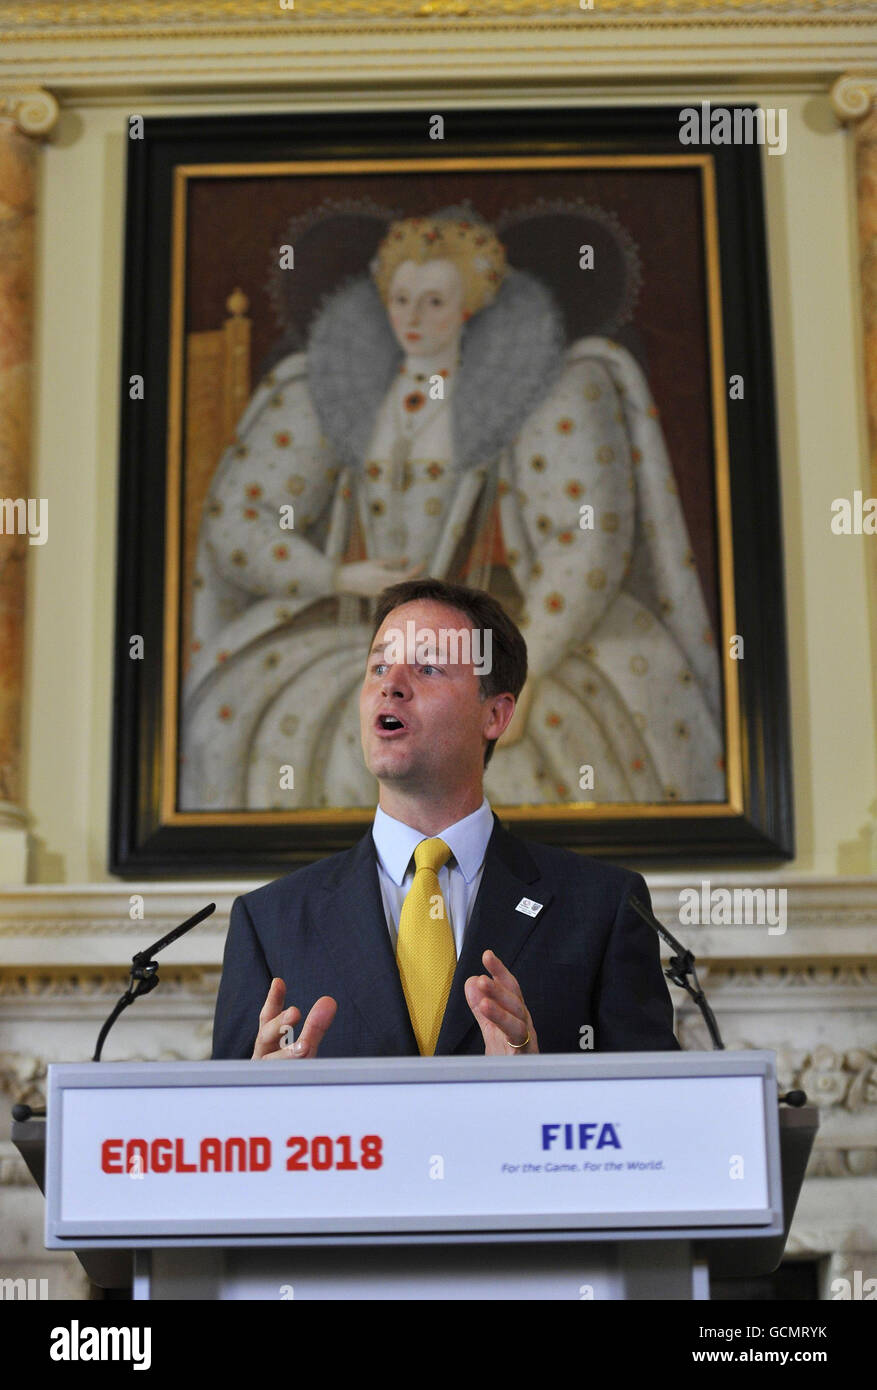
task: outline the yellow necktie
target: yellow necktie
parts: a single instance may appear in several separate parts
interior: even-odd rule
[[[437,873],[451,855],[450,847],[439,837],[420,841],[414,852],[416,870],[413,881],[402,906],[397,937],[397,961],[404,994],[421,1056],[434,1054],[456,964],[455,943]]]

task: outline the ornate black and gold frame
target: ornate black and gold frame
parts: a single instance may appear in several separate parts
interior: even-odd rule
[[[677,108],[636,108],[454,111],[441,140],[429,139],[429,111],[148,119],[129,153],[120,483],[115,714],[110,866],[117,873],[261,872],[302,863],[351,844],[371,817],[371,811],[326,807],[295,811],[181,811],[177,785],[182,613],[187,334],[195,281],[210,278],[211,239],[193,235],[192,190],[213,180],[214,192],[253,179],[318,180],[329,203],[353,186],[363,206],[372,190],[407,214],[434,209],[439,186],[442,203],[472,201],[473,181],[484,180],[495,205],[506,183],[526,175],[530,199],[550,210],[560,175],[579,180],[583,194],[611,172],[630,209],[641,208],[640,244],[662,268],[649,320],[628,315],[627,331],[649,346],[650,380],[663,417],[676,422],[677,438],[697,455],[698,428],[705,433],[701,476],[688,479],[687,494],[705,518],[698,562],[712,597],[723,679],[726,794],[722,801],[496,806],[499,816],[522,834],[605,856],[792,857],[793,831],[781,528],[760,148],[753,146],[680,146]],[[679,351],[680,300],[675,302],[675,282],[700,295],[686,328],[700,370],[691,373],[685,407],[673,395],[680,372],[662,346]],[[697,226],[678,227],[655,213],[656,178],[694,179]],[[267,229],[254,217],[251,238],[266,249],[282,238],[284,221]],[[233,246],[223,247],[227,289],[238,286]],[[627,281],[632,300],[638,275],[634,251]],[[728,394],[732,375],[745,383],[745,392]],[[411,191],[411,177],[423,180],[420,203]],[[745,658],[733,659],[737,637],[743,637]]]

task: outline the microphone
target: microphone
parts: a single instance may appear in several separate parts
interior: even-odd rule
[[[779,1103],[784,1103],[794,1108],[801,1108],[807,1104],[807,1096],[805,1092],[801,1090],[792,1090],[783,1095],[779,1096]]]
[[[695,1001],[704,1019],[715,1050],[724,1050],[724,1046],[715,1017],[700,985],[695,968],[695,958],[692,952],[684,947],[660,921],[631,894],[628,898],[629,904],[640,917],[654,929],[675,954],[671,956],[669,967],[664,973],[673,983],[685,990]],[[688,981],[688,974],[694,979],[694,989]]]
[[[33,1118],[46,1118],[46,1111],[45,1107],[33,1107],[25,1103],[17,1103],[13,1105],[11,1113],[13,1120],[20,1123],[25,1122]]]
[[[133,956],[129,984],[101,1029],[92,1061],[100,1062],[103,1045],[111,1028],[124,1009],[142,995],[150,993],[159,983],[157,962],[151,958],[167,946],[200,923],[215,911],[217,905],[212,902],[145,950],[137,953]]]

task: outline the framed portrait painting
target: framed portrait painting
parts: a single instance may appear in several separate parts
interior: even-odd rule
[[[484,789],[499,817],[524,835],[603,855],[788,857],[793,851],[781,533],[759,147],[682,145],[677,108],[561,110],[350,113],[148,119],[129,146],[111,867],[119,873],[265,870],[303,863],[353,843],[372,817],[379,790],[359,747],[359,701],[380,590],[403,577],[432,577],[489,591],[526,636],[529,668],[513,736],[495,745]]]

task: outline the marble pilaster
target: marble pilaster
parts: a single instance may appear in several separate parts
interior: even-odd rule
[[[35,234],[38,143],[53,129],[59,107],[47,91],[0,92],[0,882],[24,881],[27,868],[27,819],[23,804],[22,773],[22,725],[27,558],[31,539],[28,533],[28,502],[30,498]]]

